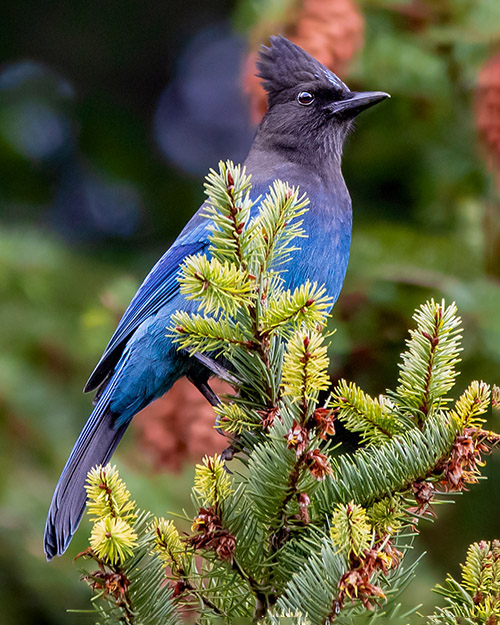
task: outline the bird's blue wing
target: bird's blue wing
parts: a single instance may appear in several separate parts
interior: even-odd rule
[[[181,236],[174,245],[161,257],[151,270],[138,290],[121,319],[106,349],[84,388],[85,391],[90,391],[100,386],[118,362],[127,340],[137,327],[148,317],[154,314],[174,297],[179,289],[177,274],[179,266],[186,257],[204,250],[208,245],[207,239],[193,240],[194,236]]]

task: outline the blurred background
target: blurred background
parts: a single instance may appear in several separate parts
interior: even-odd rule
[[[172,241],[203,199],[202,176],[221,159],[243,160],[266,104],[254,75],[255,49],[272,34],[286,34],[334,70],[354,89],[388,90],[393,100],[362,115],[345,151],[344,171],[354,204],[354,235],[347,281],[333,315],[332,376],[347,376],[375,395],[396,384],[397,366],[414,308],[429,297],[456,300],[464,320],[465,342],[457,395],[474,378],[500,383],[500,5],[497,0],[303,0],[124,1],[68,0],[56,3],[22,0],[2,4],[0,50],[0,602],[5,625],[91,623],[91,615],[67,613],[66,609],[87,609],[89,593],[72,559],[87,546],[88,526],[85,521],[65,556],[47,564],[42,553],[42,533],[48,504],[62,465],[91,408],[91,399],[80,392],[122,313],[147,271]],[[114,457],[139,505],[160,514],[187,506],[193,461],[223,445],[212,429],[212,412],[190,387],[181,384],[139,417]],[[491,456],[484,472],[489,477],[451,506],[440,507],[438,520],[424,529],[416,550],[429,550],[418,577],[404,601],[408,608],[423,601],[422,613],[430,612],[437,599],[428,590],[449,571],[456,575],[469,541],[499,537],[500,460]]]

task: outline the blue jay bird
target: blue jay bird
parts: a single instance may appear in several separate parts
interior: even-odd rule
[[[252,194],[256,197],[264,193],[276,178],[300,188],[310,199],[310,209],[304,216],[303,227],[307,234],[300,251],[294,253],[284,276],[285,286],[292,289],[309,280],[324,284],[329,296],[336,300],[343,284],[349,257],[352,221],[351,201],[341,171],[342,147],[355,115],[389,96],[382,92],[353,92],[333,73],[296,45],[281,36],[271,38],[270,46],[262,48],[258,65],[259,75],[268,94],[268,110],[259,127],[245,163],[246,169],[252,176]],[[171,338],[165,337],[171,314],[177,310],[194,311],[198,305],[180,295],[177,279],[179,265],[189,255],[208,251],[208,221],[197,211],[177,239],[151,270],[127,308],[102,357],[86,384],[85,391],[97,390],[94,409],[77,440],[60,477],[49,509],[44,538],[45,553],[48,559],[65,551],[79,524],[86,502],[85,482],[88,471],[96,465],[107,463],[135,414],[167,391],[180,376],[187,376],[211,402],[217,400],[207,383],[211,372],[198,359],[178,351]]]

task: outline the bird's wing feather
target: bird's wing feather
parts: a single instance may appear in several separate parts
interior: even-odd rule
[[[149,273],[140,287],[123,315],[100,360],[90,377],[84,389],[86,392],[97,388],[106,378],[118,361],[128,338],[141,323],[151,315],[155,313],[178,293],[177,271],[183,260],[190,255],[200,252],[209,244],[205,237],[204,239],[190,242],[180,239],[162,256]]]
[[[44,538],[44,549],[48,560],[64,552],[78,526],[85,508],[86,498],[85,484],[88,473],[93,467],[107,463],[127,428],[128,422],[117,425],[109,406],[110,399],[115,391],[120,372],[119,370],[102,394],[102,400],[95,408],[86,423],[77,440],[62,472],[53,495],[46,522]]]

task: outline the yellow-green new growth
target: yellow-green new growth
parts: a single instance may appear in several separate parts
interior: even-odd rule
[[[453,387],[457,374],[455,366],[459,361],[461,334],[461,322],[455,303],[446,306],[444,300],[439,303],[432,300],[424,303],[415,313],[413,317],[418,327],[410,331],[410,338],[407,342],[407,350],[402,356],[400,367],[399,385],[397,389],[398,402],[403,408],[411,410],[417,418],[417,422],[425,420],[432,411],[449,401],[445,394]]]
[[[360,505],[352,502],[348,504],[338,504],[333,512],[331,521],[330,534],[333,544],[338,548],[338,552],[346,556],[352,555],[359,557],[365,550],[369,548],[373,534],[366,510]]]
[[[500,595],[500,549],[500,541],[495,540],[491,543],[488,541],[483,541],[470,545],[468,549],[465,563],[461,566],[462,570],[462,585],[473,595],[481,592],[482,595]],[[500,609],[500,596],[498,599]]]
[[[284,358],[282,379],[283,393],[298,401],[307,401],[316,396],[322,390],[328,390],[330,383],[328,372],[329,361],[327,353],[327,347],[324,343],[325,338],[319,331],[298,331],[292,337],[288,343]]]
[[[375,532],[379,537],[383,537],[388,534],[393,535],[399,532],[402,526],[402,519],[405,512],[401,502],[397,497],[387,497],[374,503],[367,511],[367,515],[371,526]]]
[[[179,344],[179,349],[187,349],[191,351],[212,352],[229,354],[238,347],[248,348],[251,344],[252,336],[237,323],[232,323],[228,318],[214,318],[198,314],[190,314],[185,311],[176,311],[171,318],[172,325],[169,329],[169,334],[175,342]]]
[[[251,200],[249,195],[251,187],[250,180],[251,176],[246,174],[245,166],[237,165],[230,161],[225,162],[219,161],[219,173],[211,169],[205,184],[205,190],[207,197],[207,201],[203,216],[209,220],[210,242],[209,250],[212,257],[222,261],[226,260],[244,269],[244,257],[248,256],[254,232],[247,226],[250,219],[250,211],[255,202]]]
[[[479,428],[484,424],[486,420],[480,416],[486,412],[489,406],[491,393],[489,385],[481,381],[473,381],[457,401],[451,413],[459,425],[460,429],[472,427]]]
[[[206,456],[203,459],[201,464],[196,465],[194,484],[194,492],[201,500],[204,506],[211,506],[215,507],[221,503],[226,497],[233,493],[230,477],[225,469],[225,465],[220,456],[217,454],[212,457]]]
[[[178,532],[172,520],[167,520],[164,518],[155,518],[152,527],[152,531],[154,535],[154,552],[157,553],[164,566],[171,566],[178,569],[183,566],[182,559],[182,555],[185,551]]]
[[[339,420],[343,421],[347,429],[361,434],[364,443],[379,443],[390,439],[395,435],[404,431],[391,402],[386,397],[372,398],[352,382],[348,383],[344,380],[340,380],[335,389],[330,402],[330,407],[339,409],[337,416]]]
[[[240,267],[226,260],[221,261],[216,258],[208,259],[206,255],[197,255],[187,257],[185,262],[181,265],[179,277],[181,293],[189,299],[195,299],[199,301],[199,308],[207,313],[218,312],[222,309],[226,314],[234,315],[240,307],[248,307],[255,298],[255,286],[250,279],[248,273]]]
[[[261,272],[276,271],[290,258],[290,253],[299,248],[291,242],[295,239],[306,236],[302,224],[302,220],[298,219],[308,210],[309,200],[305,194],[299,197],[299,188],[291,187],[287,183],[276,179],[262,200],[259,213],[252,221],[248,229],[253,235],[253,247],[252,256],[255,263],[257,263]]]
[[[450,575],[447,576],[445,585],[437,585],[434,591],[444,596],[447,601],[445,607],[437,609],[436,613],[429,617],[429,624],[434,625],[447,625],[451,623],[475,623],[488,625],[498,623],[500,619],[500,541],[496,540],[491,542],[483,541],[470,545],[467,553],[466,560],[462,567],[461,584]]]
[[[107,516],[95,522],[93,526],[90,538],[90,543],[91,547],[98,557],[113,565],[124,561],[126,557],[133,554],[133,549],[137,544],[138,537],[134,530],[123,518]]]
[[[493,385],[492,392],[492,406],[494,410],[500,410],[500,387],[496,385]]]
[[[284,329],[288,334],[302,325],[307,329],[313,330],[319,325],[324,325],[333,302],[331,298],[326,295],[326,290],[324,286],[319,286],[316,282],[312,283],[308,281],[306,283],[298,287],[292,292],[288,290],[280,292],[276,297],[270,298],[261,320],[262,332],[269,333]]]
[[[238,435],[247,430],[262,428],[262,421],[255,410],[251,410],[235,402],[227,404],[221,403],[213,409],[218,416],[220,424],[223,430],[229,433]]]
[[[298,610],[290,611],[292,610],[285,610],[281,612],[270,612],[268,617],[270,625],[311,625],[311,622],[309,618]]]
[[[115,466],[108,464],[105,467],[99,466],[94,467],[88,474],[85,487],[87,494],[87,511],[92,521],[98,521],[108,516],[122,519],[126,521],[132,520],[136,518],[135,507],[135,502],[130,500],[130,494],[125,484],[121,479]]]

